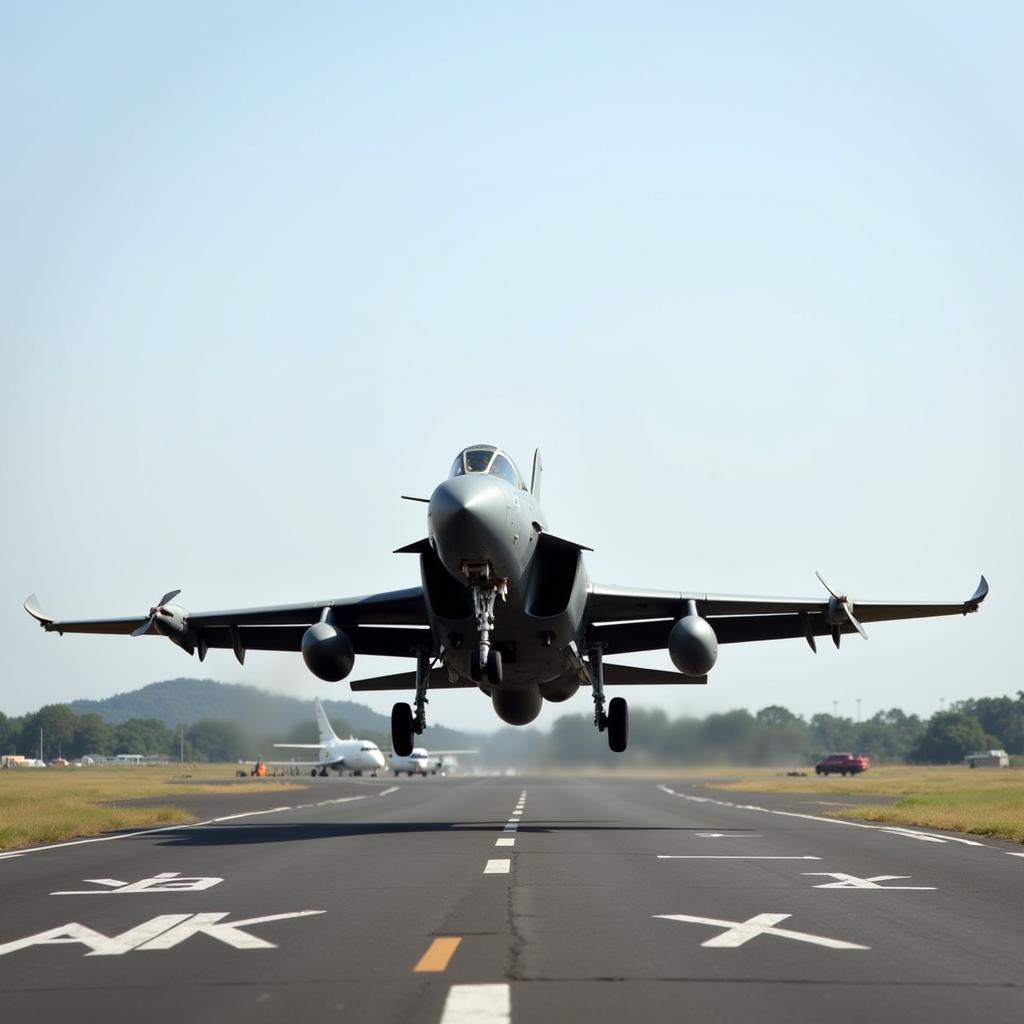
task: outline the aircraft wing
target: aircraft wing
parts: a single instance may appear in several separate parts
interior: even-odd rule
[[[201,637],[207,648],[286,651],[300,651],[303,633],[309,625],[320,620],[325,608],[332,610],[334,620],[346,630],[356,654],[408,657],[414,648],[430,646],[430,633],[421,587],[392,592],[295,604],[186,614],[185,622],[197,641]],[[25,602],[25,610],[48,631],[129,635],[149,621],[150,615],[97,619],[55,619],[43,611],[33,594]],[[146,635],[160,635],[151,624]]]
[[[345,762],[343,758],[324,761],[304,761],[300,760],[280,761],[261,760],[263,764],[269,767],[293,767],[297,768],[310,767],[317,768],[324,767],[328,768],[345,766]]]
[[[720,644],[830,635],[834,626],[828,617],[831,598],[808,598],[756,597],[650,590],[635,590],[614,586],[591,585],[586,611],[588,642],[604,642],[606,654],[665,649],[673,623],[687,612],[690,600],[695,603],[697,613],[707,619],[713,628]],[[846,600],[855,617],[860,623],[969,613],[976,612],[988,593],[988,584],[983,575],[978,586],[969,600],[957,602],[903,602]],[[856,626],[848,618],[838,626],[843,633],[856,632]]]

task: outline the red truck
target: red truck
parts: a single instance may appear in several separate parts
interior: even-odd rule
[[[815,771],[817,775],[827,775],[833,773],[839,773],[845,777],[848,773],[854,775],[865,771],[870,767],[870,762],[867,756],[860,755],[856,756],[851,753],[844,752],[830,754],[815,765]]]

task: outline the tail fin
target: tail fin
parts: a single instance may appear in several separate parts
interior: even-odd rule
[[[542,464],[540,449],[536,448],[534,456],[531,486],[531,493],[535,499],[539,501],[541,488]]]
[[[340,740],[334,731],[321,703],[320,698],[315,698],[314,703],[319,732],[320,745],[325,747]]]

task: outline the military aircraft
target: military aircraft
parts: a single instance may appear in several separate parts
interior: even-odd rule
[[[309,670],[322,681],[341,681],[353,671],[356,655],[405,657],[415,661],[415,671],[353,681],[352,691],[414,690],[413,704],[395,703],[390,721],[395,754],[410,755],[414,737],[425,730],[428,692],[452,688],[480,688],[504,722],[520,726],[535,720],[545,701],[564,702],[582,686],[590,687],[596,728],[607,732],[610,749],[624,752],[629,735],[626,699],[616,696],[606,703],[605,685],[705,684],[722,644],[802,637],[815,652],[817,636],[831,636],[837,648],[844,633],[866,634],[864,622],[976,612],[989,591],[985,576],[969,600],[953,603],[855,601],[819,577],[829,596],[803,599],[717,595],[701,592],[647,590],[590,583],[582,556],[590,548],[551,533],[539,503],[543,462],[536,451],[529,488],[509,455],[494,446],[479,444],[464,449],[429,498],[401,497],[427,504],[427,536],[396,551],[418,557],[421,585],[397,591],[289,605],[195,613],[171,602],[181,591],[169,591],[145,616],[92,620],[57,620],[43,613],[34,594],[24,607],[48,631],[164,636],[202,661],[209,648],[231,649],[241,664],[248,650],[300,651]],[[666,649],[678,672],[605,663],[605,656]]]

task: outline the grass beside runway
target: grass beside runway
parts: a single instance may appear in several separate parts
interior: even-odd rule
[[[880,766],[858,776],[794,777],[782,775],[776,770],[754,769],[741,779],[716,783],[713,788],[751,792],[872,796],[899,796],[897,801],[887,804],[866,804],[824,811],[827,816],[874,821],[897,825],[955,831],[1024,842],[1024,769],[970,769],[963,766]]]
[[[292,789],[292,785],[277,780],[236,778],[237,765],[206,765],[184,770],[176,766],[93,766],[85,768],[19,768],[0,770],[0,851],[123,830],[179,824],[193,820],[194,816],[178,806],[132,806],[135,801],[198,793],[218,793],[236,795]]]

